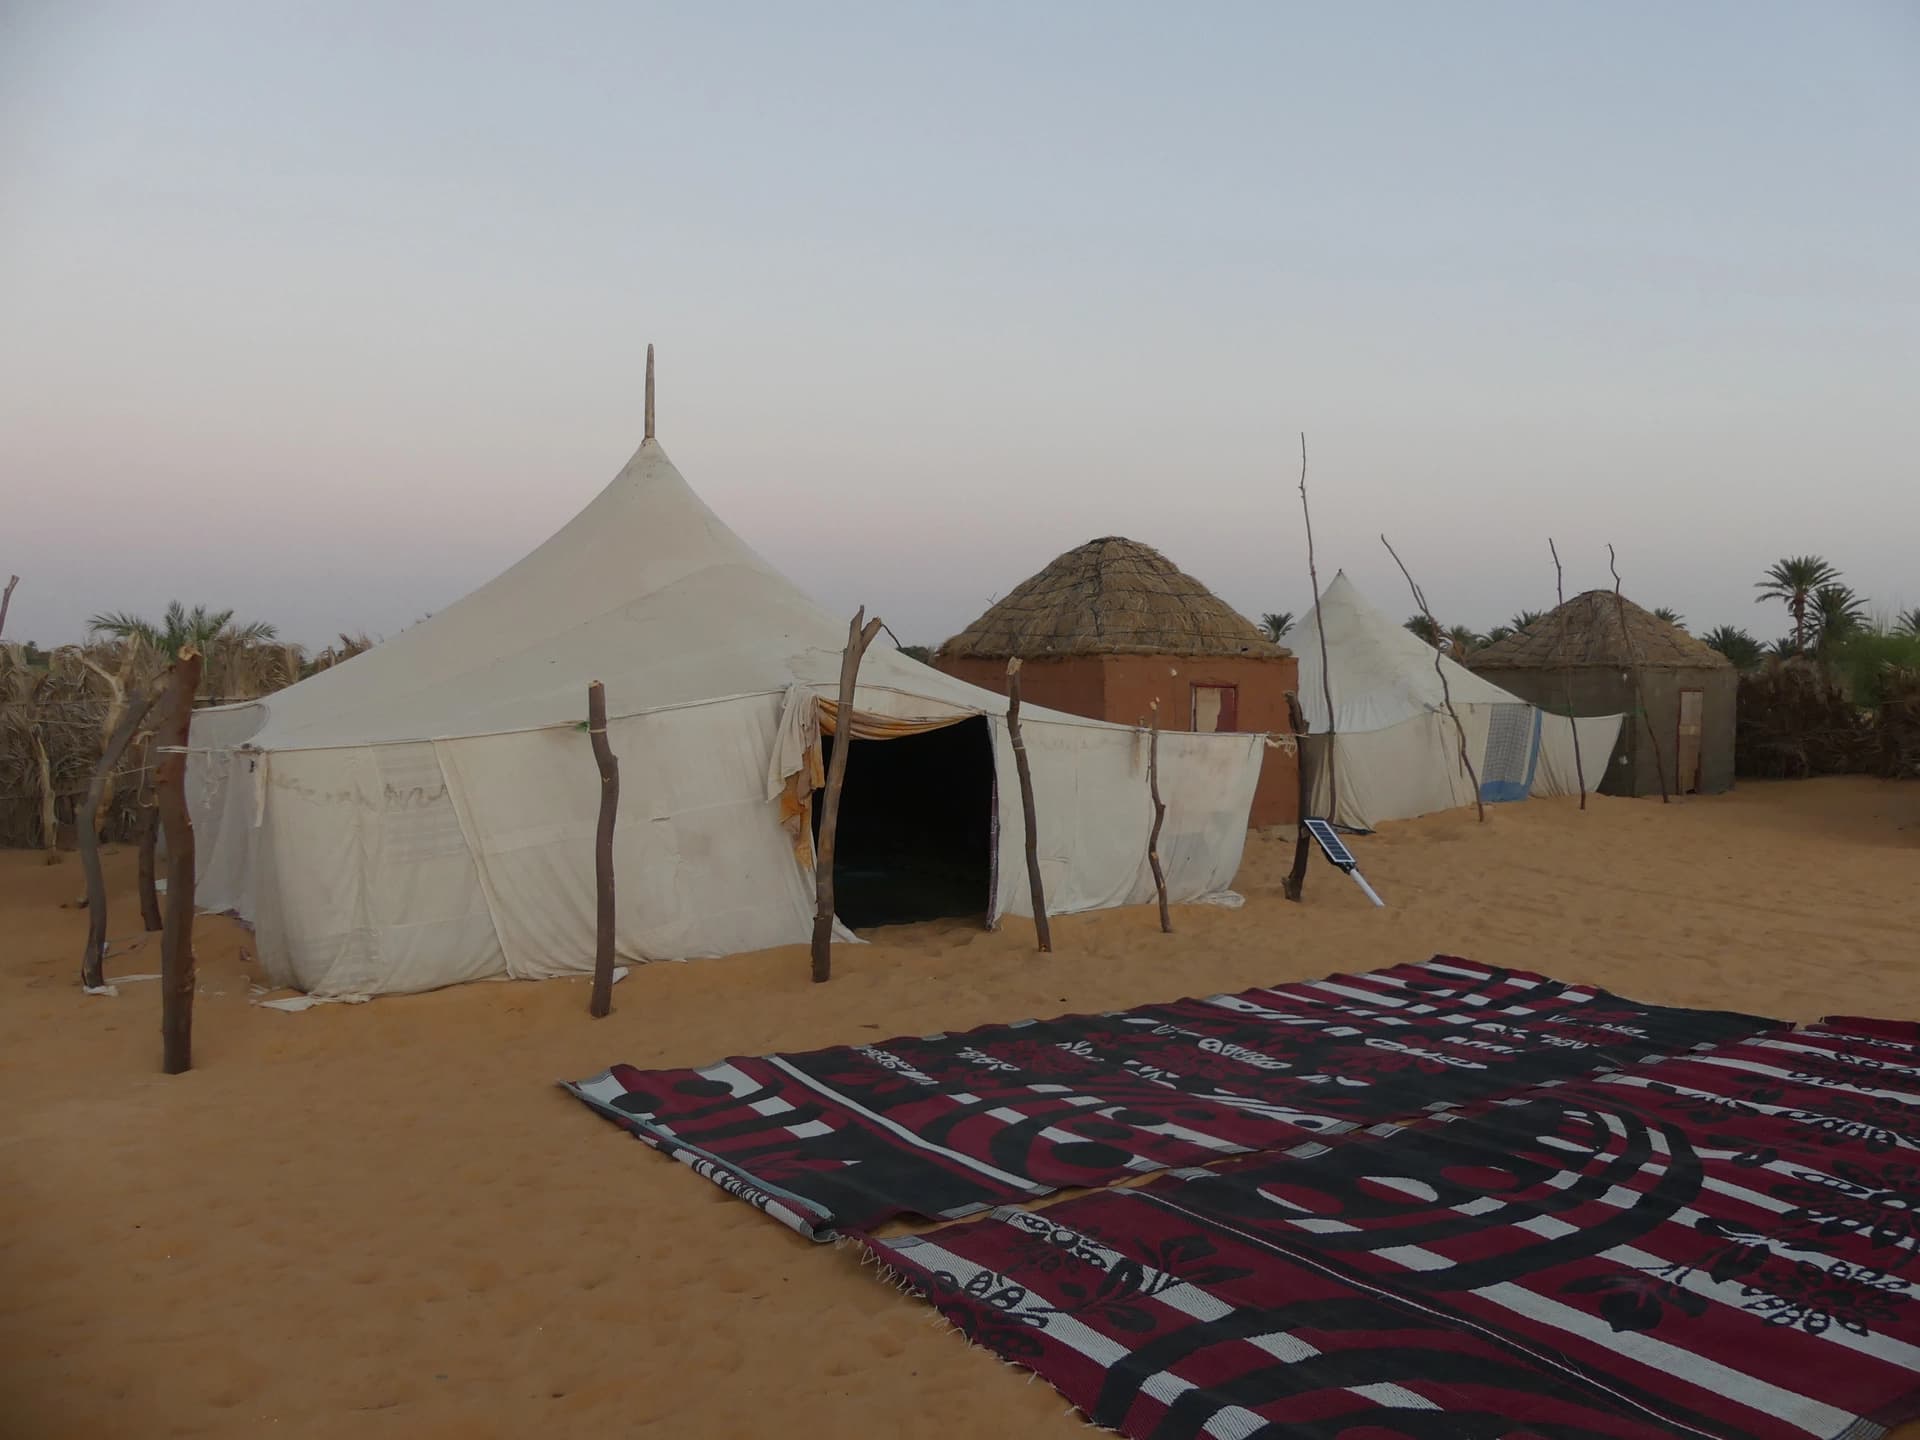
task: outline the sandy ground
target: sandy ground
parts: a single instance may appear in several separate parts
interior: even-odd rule
[[[599,1120],[552,1085],[620,1060],[659,1066],[1154,1000],[1451,953],[1608,985],[1637,998],[1810,1018],[1837,1011],[1920,1017],[1920,786],[1836,780],[1767,786],[1664,808],[1656,801],[1539,802],[1396,824],[1354,846],[1390,909],[1373,911],[1351,883],[1317,861],[1304,907],[1278,898],[1291,844],[1255,836],[1240,878],[1245,909],[1181,908],[1167,938],[1146,908],[1055,921],[1056,954],[1038,957],[1022,924],[991,935],[952,925],[904,927],[837,953],[833,983],[811,986],[801,947],[694,964],[647,966],[616,987],[613,1017],[589,1020],[584,983],[491,984],[288,1016],[248,1005],[248,936],[228,921],[202,921],[195,1072],[160,1076],[156,985],[136,981],[116,999],[82,997],[74,979],[84,928],[78,862],[0,852],[0,1433],[9,1436],[760,1436],[1082,1435],[1057,1394],[935,1328],[930,1311],[880,1282],[849,1250],[811,1246]],[[109,856],[113,935],[139,943],[129,850]],[[158,969],[157,939],[111,957],[108,976]]]

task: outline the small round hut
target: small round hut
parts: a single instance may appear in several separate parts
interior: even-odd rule
[[[1163,730],[1291,733],[1284,696],[1297,686],[1297,665],[1290,651],[1266,639],[1261,630],[1156,550],[1123,537],[1103,537],[1068,551],[1022,583],[934,653],[934,666],[971,683],[1005,693],[1007,660],[1020,658],[1023,697],[1035,704],[1132,726],[1148,724],[1156,699]],[[1298,819],[1297,757],[1284,748],[1269,748],[1250,816],[1250,825],[1291,824]]]
[[[1727,659],[1685,631],[1607,590],[1592,590],[1566,602],[1529,627],[1463,658],[1474,672],[1553,714],[1568,714],[1586,716],[1625,712],[1628,718],[1602,771],[1598,756],[1586,758],[1587,784],[1605,795],[1659,794],[1661,772],[1671,793],[1720,793],[1733,784],[1737,672]]]

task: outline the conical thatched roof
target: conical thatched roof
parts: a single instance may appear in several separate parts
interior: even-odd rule
[[[1151,547],[1120,537],[1103,537],[1066,552],[1019,586],[938,650],[942,658],[993,658],[1112,654],[1211,656],[1284,656],[1291,652],[1267,640],[1259,629]]]
[[[1699,640],[1630,601],[1618,601],[1611,590],[1591,590],[1564,603],[1526,629],[1467,655],[1464,662],[1474,669],[1554,669],[1585,666],[1627,667],[1636,663],[1648,669],[1727,668],[1731,662]],[[1620,615],[1624,607],[1627,628],[1623,631]]]

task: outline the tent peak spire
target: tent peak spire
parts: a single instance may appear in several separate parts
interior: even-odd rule
[[[655,393],[654,348],[650,342],[647,349],[644,402],[644,439],[652,441],[655,437]]]

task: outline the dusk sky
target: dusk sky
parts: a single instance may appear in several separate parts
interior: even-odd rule
[[[831,609],[876,608],[905,642],[938,642],[1060,551],[1107,533],[1150,542],[1246,613],[1311,605],[1296,484],[1305,430],[1322,583],[1342,566],[1383,610],[1412,608],[1377,532],[1391,537],[1444,621],[1484,628],[1554,599],[1548,534],[1568,561],[1568,592],[1607,583],[1605,543],[1617,544],[1629,597],[1775,637],[1786,611],[1752,601],[1757,574],[1783,553],[1822,553],[1884,613],[1920,600],[1920,9],[1911,4],[809,5],[106,3],[0,0],[0,572],[21,574],[7,638],[78,641],[90,612],[207,601],[316,645],[341,630],[390,634],[486,580],[568,520],[639,444],[644,345],[660,347],[660,439],[691,483],[751,544]]]

